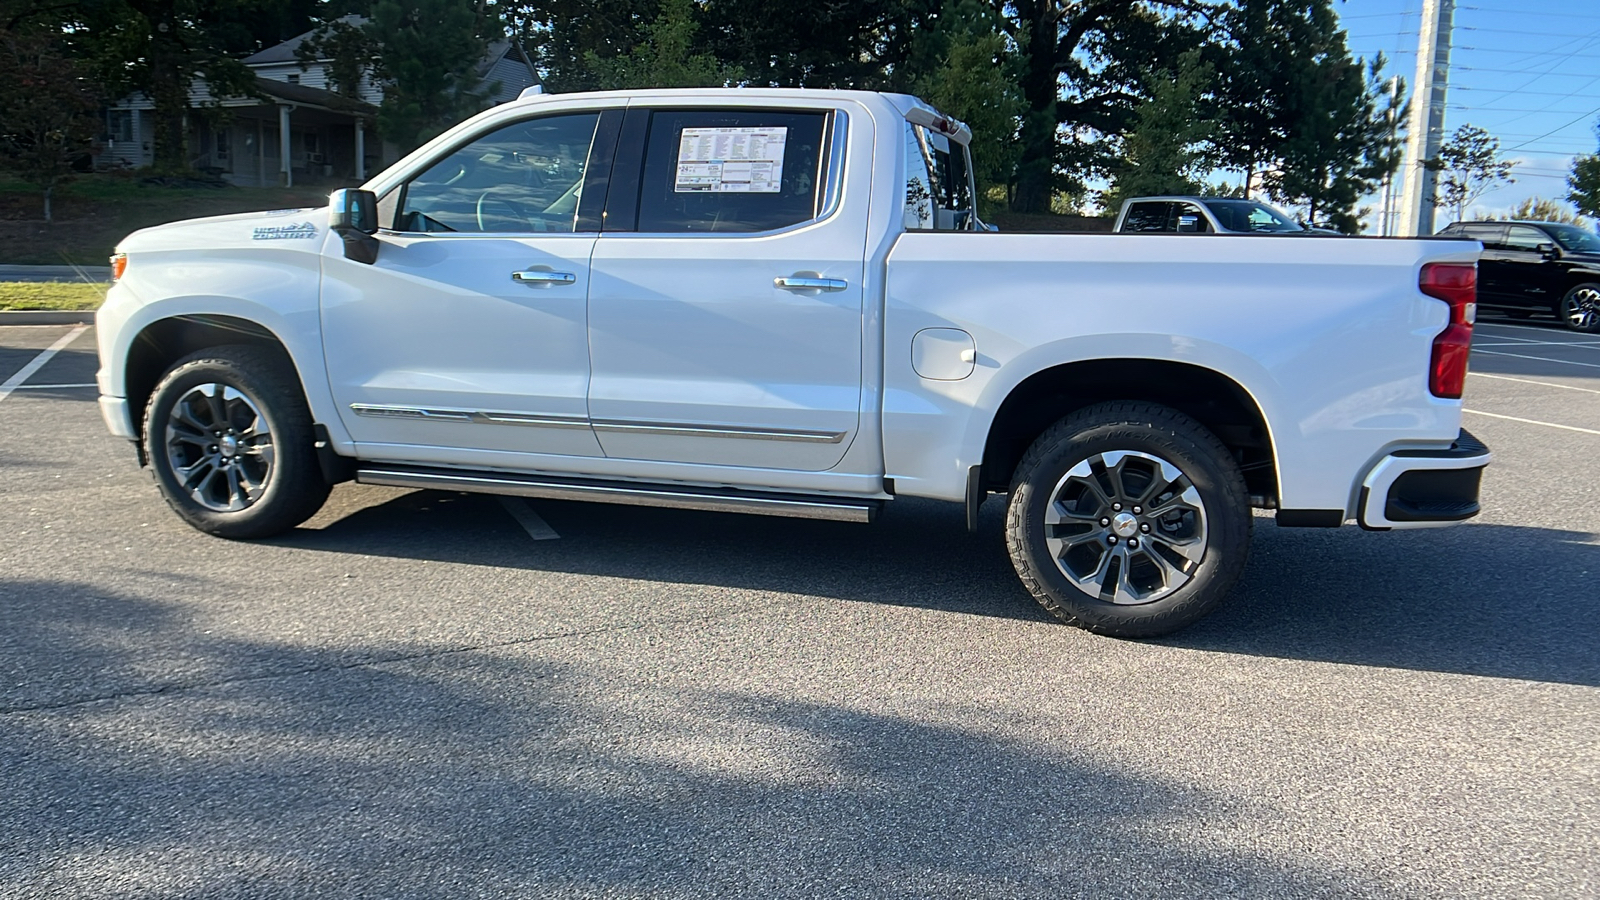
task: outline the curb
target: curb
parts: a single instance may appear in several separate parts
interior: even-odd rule
[[[95,310],[67,311],[26,311],[0,310],[0,326],[49,325],[78,324],[93,324],[95,317]]]

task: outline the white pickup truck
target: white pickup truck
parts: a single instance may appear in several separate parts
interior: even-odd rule
[[[1476,243],[1453,240],[1247,240],[1199,235],[996,234],[976,218],[965,127],[910,96],[848,91],[723,89],[532,96],[494,108],[450,130],[359,188],[335,192],[330,206],[177,222],[130,235],[113,258],[117,280],[99,314],[101,411],[112,433],[134,442],[168,503],[198,530],[234,539],[273,535],[306,520],[338,481],[862,521],[902,497],[965,503],[970,527],[989,493],[1007,493],[1006,544],[1023,583],[1052,614],[1069,623],[1120,637],[1166,634],[1204,615],[1229,593],[1246,560],[1255,508],[1275,509],[1279,526],[1401,529],[1443,524],[1473,517],[1488,450],[1461,429],[1461,395],[1474,316]]]

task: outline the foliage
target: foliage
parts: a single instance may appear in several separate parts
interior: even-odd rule
[[[303,70],[313,63],[322,62],[325,66],[330,89],[346,98],[359,99],[363,85],[378,67],[380,60],[380,48],[373,36],[364,25],[365,20],[355,15],[348,15],[320,24],[311,37],[298,46],[296,56]]]
[[[378,133],[409,151],[488,105],[488,95],[494,86],[482,84],[477,70],[489,45],[483,34],[484,24],[471,4],[461,0],[375,0],[365,32],[378,51],[377,78],[384,87],[384,99],[377,117]]]
[[[743,78],[740,68],[722,64],[708,52],[694,53],[694,39],[699,25],[694,21],[694,0],[662,0],[655,19],[645,30],[644,39],[625,54],[602,59],[594,50],[585,53],[585,64],[592,73],[594,86],[601,89],[622,89],[652,87],[697,87],[720,86],[736,83]]]
[[[1530,197],[1519,203],[1510,213],[1509,217],[1515,220],[1565,223],[1581,227],[1587,226],[1585,220],[1573,210],[1572,206],[1557,200],[1552,200],[1539,197]]]
[[[1567,198],[1582,214],[1592,217],[1600,217],[1600,153],[1575,158],[1567,183],[1569,190]]]
[[[1266,179],[1274,200],[1306,208],[1308,222],[1329,226],[1345,234],[1360,231],[1359,198],[1377,188],[1400,164],[1399,139],[1382,107],[1390,99],[1381,70],[1385,62],[1380,54],[1364,71],[1360,61],[1351,60],[1344,48],[1343,32],[1329,35],[1330,46],[1312,71],[1314,76],[1301,83],[1294,108],[1296,127],[1284,145],[1280,169]]]
[[[1199,178],[1206,165],[1209,145],[1213,138],[1215,125],[1202,109],[1203,96],[1214,83],[1214,72],[1196,48],[1180,56],[1175,73],[1152,73],[1147,88],[1150,98],[1138,106],[1135,125],[1124,140],[1122,157],[1113,168],[1114,186],[1101,200],[1106,210],[1118,208],[1123,200],[1137,196],[1198,194],[1203,188]]]
[[[1437,156],[1425,162],[1427,167],[1439,173],[1437,184],[1437,203],[1454,208],[1456,220],[1464,219],[1467,207],[1492,188],[1515,181],[1510,176],[1516,164],[1499,159],[1499,140],[1483,129],[1468,124],[1459,127],[1441,147]]]
[[[42,190],[44,221],[53,222],[52,198],[56,186],[72,178],[73,167],[92,152],[99,123],[96,116],[99,100],[80,65],[61,54],[60,49],[45,33],[7,35],[0,39],[0,165]]]
[[[1016,139],[1023,104],[1016,83],[1016,56],[998,28],[997,17],[982,0],[958,0],[941,14],[935,26],[922,33],[922,40],[931,45],[917,48],[936,60],[910,89],[942,112],[968,124],[973,134],[971,148],[981,214],[998,205],[992,196],[998,187],[1002,200],[1020,155]]]
[[[657,0],[501,0],[499,7],[505,27],[533,53],[549,90],[559,92],[596,89],[595,73],[588,65],[587,58],[591,53],[602,59],[624,56],[645,39],[647,27],[657,12]]]

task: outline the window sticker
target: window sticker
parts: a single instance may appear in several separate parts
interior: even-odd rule
[[[787,127],[710,127],[682,129],[674,192],[733,192],[776,193],[780,191]]]

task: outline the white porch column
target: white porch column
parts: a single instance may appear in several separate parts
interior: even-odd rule
[[[291,106],[285,104],[278,107],[279,111],[280,174],[282,186],[287,187],[293,187],[292,162],[291,158],[290,121]]]
[[[364,181],[366,177],[364,157],[365,150],[364,145],[364,121],[356,117],[354,125],[355,161],[355,176],[358,181]]]

